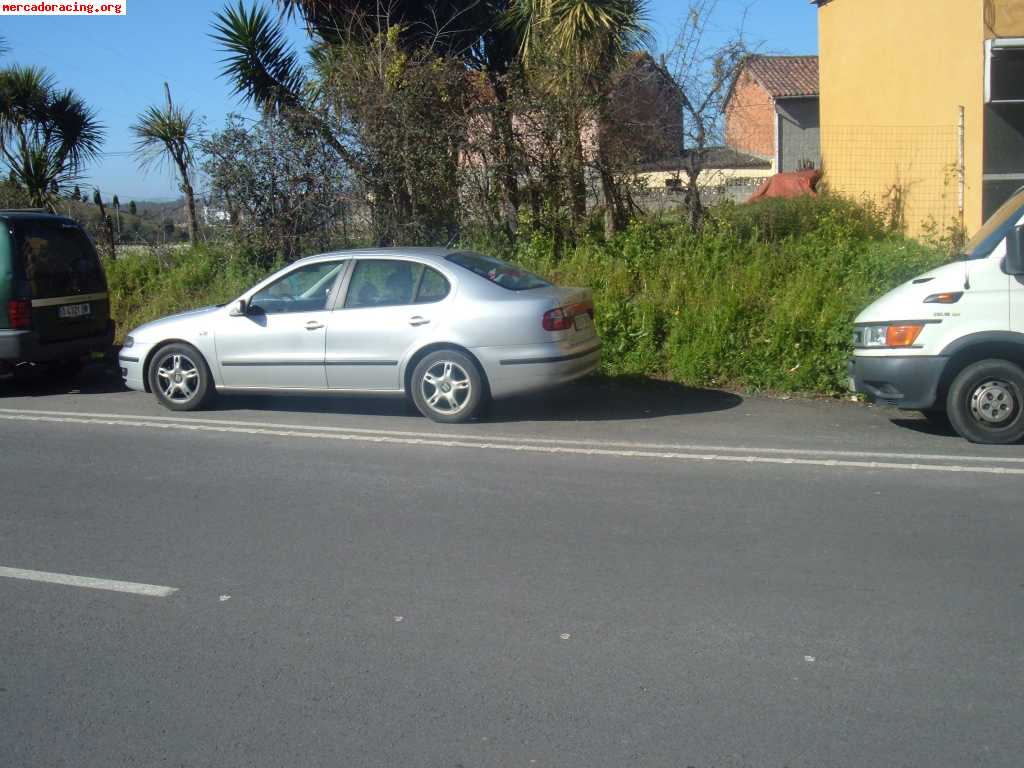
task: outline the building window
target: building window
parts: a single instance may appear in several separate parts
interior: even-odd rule
[[[1024,39],[1014,39],[990,40],[987,45],[986,84],[986,101],[990,103],[1003,103],[1024,102]]]

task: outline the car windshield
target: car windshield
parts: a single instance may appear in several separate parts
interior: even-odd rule
[[[1006,236],[1024,214],[1024,189],[1021,189],[1002,205],[985,223],[972,239],[968,242],[963,251],[963,257],[967,259],[978,259],[987,257]]]
[[[506,289],[514,291],[521,291],[547,287],[551,284],[534,274],[502,260],[471,252],[459,252],[447,256],[447,260],[472,272]]]

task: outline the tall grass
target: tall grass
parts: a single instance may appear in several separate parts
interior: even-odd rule
[[[126,254],[116,260],[104,260],[111,300],[111,313],[118,325],[118,342],[133,328],[145,322],[170,314],[202,306],[227,302],[238,296],[266,274],[266,270],[255,266],[254,261],[238,249],[225,245],[202,245],[196,248],[178,247]]]
[[[551,243],[538,237],[522,244],[512,258],[561,284],[590,286],[595,294],[598,327],[604,342],[604,368],[607,373],[658,376],[697,386],[733,386],[756,390],[837,394],[844,390],[853,319],[863,307],[891,288],[948,259],[948,253],[887,232],[880,218],[868,209],[834,198],[804,199],[719,208],[703,233],[695,236],[683,222],[640,222],[611,242],[585,241],[555,260]]]

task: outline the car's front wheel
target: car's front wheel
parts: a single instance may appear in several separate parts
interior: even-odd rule
[[[161,348],[153,355],[148,368],[148,376],[150,387],[159,402],[167,408],[177,411],[190,411],[199,409],[206,403],[213,389],[210,372],[203,357],[193,346],[175,342]]]
[[[461,423],[467,421],[479,412],[486,399],[485,387],[483,377],[476,363],[466,355],[456,350],[443,349],[427,354],[416,366],[410,380],[411,396],[417,408],[424,416],[441,423]]]
[[[958,434],[972,442],[992,444],[1008,444],[1017,442],[1024,438],[1024,369],[1007,360],[989,359],[972,364],[959,373],[948,390],[947,411],[951,423]]]

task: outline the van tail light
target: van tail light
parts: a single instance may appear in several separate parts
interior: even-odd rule
[[[26,299],[16,299],[8,301],[7,310],[8,319],[10,328],[16,330],[27,330],[31,329],[32,325],[31,301]]]

